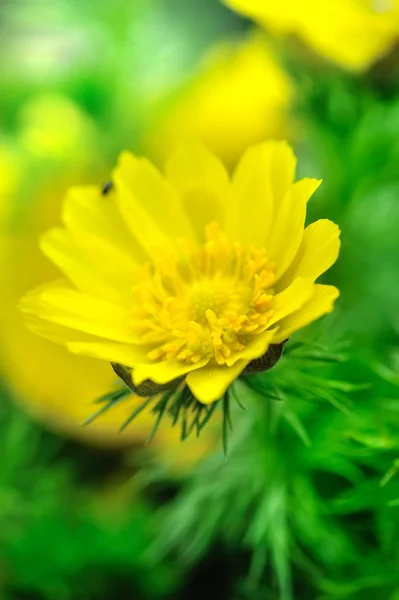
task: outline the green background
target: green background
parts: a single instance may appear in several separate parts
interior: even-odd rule
[[[355,77],[332,66],[298,58],[289,45],[280,44],[281,59],[295,82],[297,93],[292,113],[302,124],[303,137],[296,143],[301,174],[324,178],[317,202],[310,205],[309,221],[326,216],[341,226],[343,243],[340,259],[325,279],[341,288],[341,299],[332,315],[303,332],[279,364],[264,378],[255,379],[245,411],[236,410],[227,463],[220,448],[184,477],[174,478],[153,461],[149,466],[139,452],[127,460],[125,452],[90,449],[46,431],[17,408],[5,383],[0,392],[0,597],[6,600],[94,600],[174,598],[346,600],[399,600],[399,371],[398,333],[399,329],[399,74],[397,59]],[[143,0],[29,2],[22,0],[0,6],[0,137],[13,147],[20,132],[23,107],[40,93],[58,93],[74,101],[95,122],[106,162],[111,165],[122,148],[140,149],[141,140],[156,111],[163,111],[208,49],[221,40],[244,36],[251,25],[212,0]],[[33,187],[41,178],[40,158],[32,162],[30,180]],[[22,211],[29,198],[27,191],[16,199]],[[155,96],[167,99],[159,104],[149,101]]]

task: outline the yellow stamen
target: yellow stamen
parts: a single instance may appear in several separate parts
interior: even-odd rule
[[[205,244],[197,246],[187,240],[179,240],[175,254],[162,253],[143,269],[142,282],[136,288],[138,306],[134,307],[134,326],[142,343],[149,346],[148,359],[156,361],[173,359],[193,365],[206,358],[222,366],[237,353],[242,351],[253,337],[264,331],[273,313],[273,285],[275,281],[275,265],[269,261],[263,248],[246,249],[234,240],[230,241],[215,222],[205,228]]]

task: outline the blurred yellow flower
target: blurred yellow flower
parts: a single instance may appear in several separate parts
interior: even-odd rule
[[[8,219],[10,210],[11,200],[14,196],[18,184],[17,183],[20,177],[20,161],[17,154],[12,149],[5,145],[0,147],[0,224],[3,223]]]
[[[291,148],[284,142],[270,141],[247,149],[240,161],[231,180],[221,162],[200,144],[182,145],[167,162],[165,178],[146,160],[124,152],[112,176],[114,189],[106,198],[94,187],[73,188],[67,195],[62,214],[64,227],[50,230],[41,239],[41,249],[68,278],[42,286],[25,295],[20,305],[29,326],[33,331],[65,346],[73,353],[121,364],[131,368],[134,386],[149,380],[159,384],[167,384],[183,376],[196,400],[207,404],[218,400],[250,362],[263,356],[271,344],[281,343],[297,330],[331,310],[339,292],[335,287],[315,284],[315,280],[336,261],[339,251],[339,228],[330,221],[321,219],[304,229],[307,202],[321,182],[314,179],[303,179],[294,183],[296,160]]]
[[[19,134],[22,144],[33,154],[40,156],[53,156],[57,158],[67,157],[69,161],[83,159],[86,151],[93,148],[93,142],[97,133],[93,122],[77,108],[75,104],[68,99],[55,94],[36,97],[23,108],[20,120],[20,130]]]
[[[359,71],[367,68],[391,49],[397,38],[399,31],[399,3],[395,0],[340,0],[321,2],[314,0],[281,0],[277,2],[269,2],[265,0],[223,0],[228,6],[257,21],[267,29],[277,34],[294,34],[304,40],[314,51],[347,69]]]
[[[40,251],[37,238],[46,230],[59,222],[60,202],[72,178],[85,179],[84,171],[92,171],[92,175],[101,179],[103,168],[98,146],[92,146],[89,155],[78,166],[74,164],[75,157],[67,158],[78,144],[80,136],[84,136],[86,145],[93,130],[88,117],[69,101],[57,103],[58,120],[66,122],[73,109],[75,125],[80,120],[80,124],[74,128],[77,136],[69,136],[67,145],[56,141],[55,130],[51,132],[52,144],[39,145],[41,169],[46,173],[38,190],[31,181],[33,175],[28,168],[37,149],[32,148],[32,154],[25,156],[26,146],[17,159],[6,147],[0,154],[1,184],[8,193],[4,218],[1,223],[1,239],[0,267],[2,274],[2,284],[0,288],[0,369],[15,397],[26,410],[53,430],[101,446],[129,446],[145,442],[153,427],[153,417],[148,410],[142,412],[135,422],[135,426],[119,434],[119,427],[142,400],[133,395],[121,405],[101,416],[88,427],[81,427],[82,422],[96,409],[93,400],[113,388],[117,378],[107,363],[72,354],[63,348],[35,335],[26,328],[17,305],[22,294],[32,287],[58,276],[58,272]],[[209,431],[198,439],[187,439],[184,454],[180,449],[179,432],[162,426],[150,449],[157,456],[162,455],[162,461],[179,470],[190,467],[214,446],[213,434]],[[36,99],[32,105],[38,130],[42,129],[37,107],[49,107],[48,101]],[[25,116],[32,111],[29,106],[24,109],[24,130],[31,130]],[[59,168],[54,170],[48,166],[55,157],[59,163]],[[22,167],[18,170],[9,168],[15,163]],[[53,97],[51,101],[54,111],[55,105]],[[49,123],[45,114],[44,122]]]
[[[227,165],[234,165],[244,150],[249,146],[269,138],[285,138],[292,133],[292,126],[288,122],[288,111],[292,96],[292,87],[288,77],[279,64],[263,35],[256,34],[243,41],[224,42],[212,50],[186,88],[178,92],[172,105],[168,104],[147,135],[144,144],[145,151],[160,164],[178,143],[192,139],[201,141],[220,157]]]

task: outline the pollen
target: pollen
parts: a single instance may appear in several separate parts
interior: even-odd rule
[[[269,261],[263,248],[245,248],[235,241],[228,238],[216,222],[205,227],[205,244],[196,245],[188,240],[180,240],[177,252],[155,256],[143,271],[142,280],[135,289],[138,303],[134,325],[140,336],[143,344],[149,344],[148,358],[155,361],[171,359],[194,365],[204,359],[213,360],[219,365],[234,364],[234,360],[252,339],[266,329],[273,313],[273,285],[275,281],[275,265]]]

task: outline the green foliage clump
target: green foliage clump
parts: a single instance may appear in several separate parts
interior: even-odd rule
[[[140,501],[133,468],[123,467],[122,454],[96,451],[62,440],[44,431],[9,403],[3,390],[0,416],[2,459],[0,463],[0,487],[1,491],[0,514],[0,587],[7,600],[29,597],[52,600],[111,598],[117,589],[121,597],[157,598],[167,593],[175,586],[176,574],[168,564],[159,565],[155,579],[143,556],[153,535],[150,507]]]

